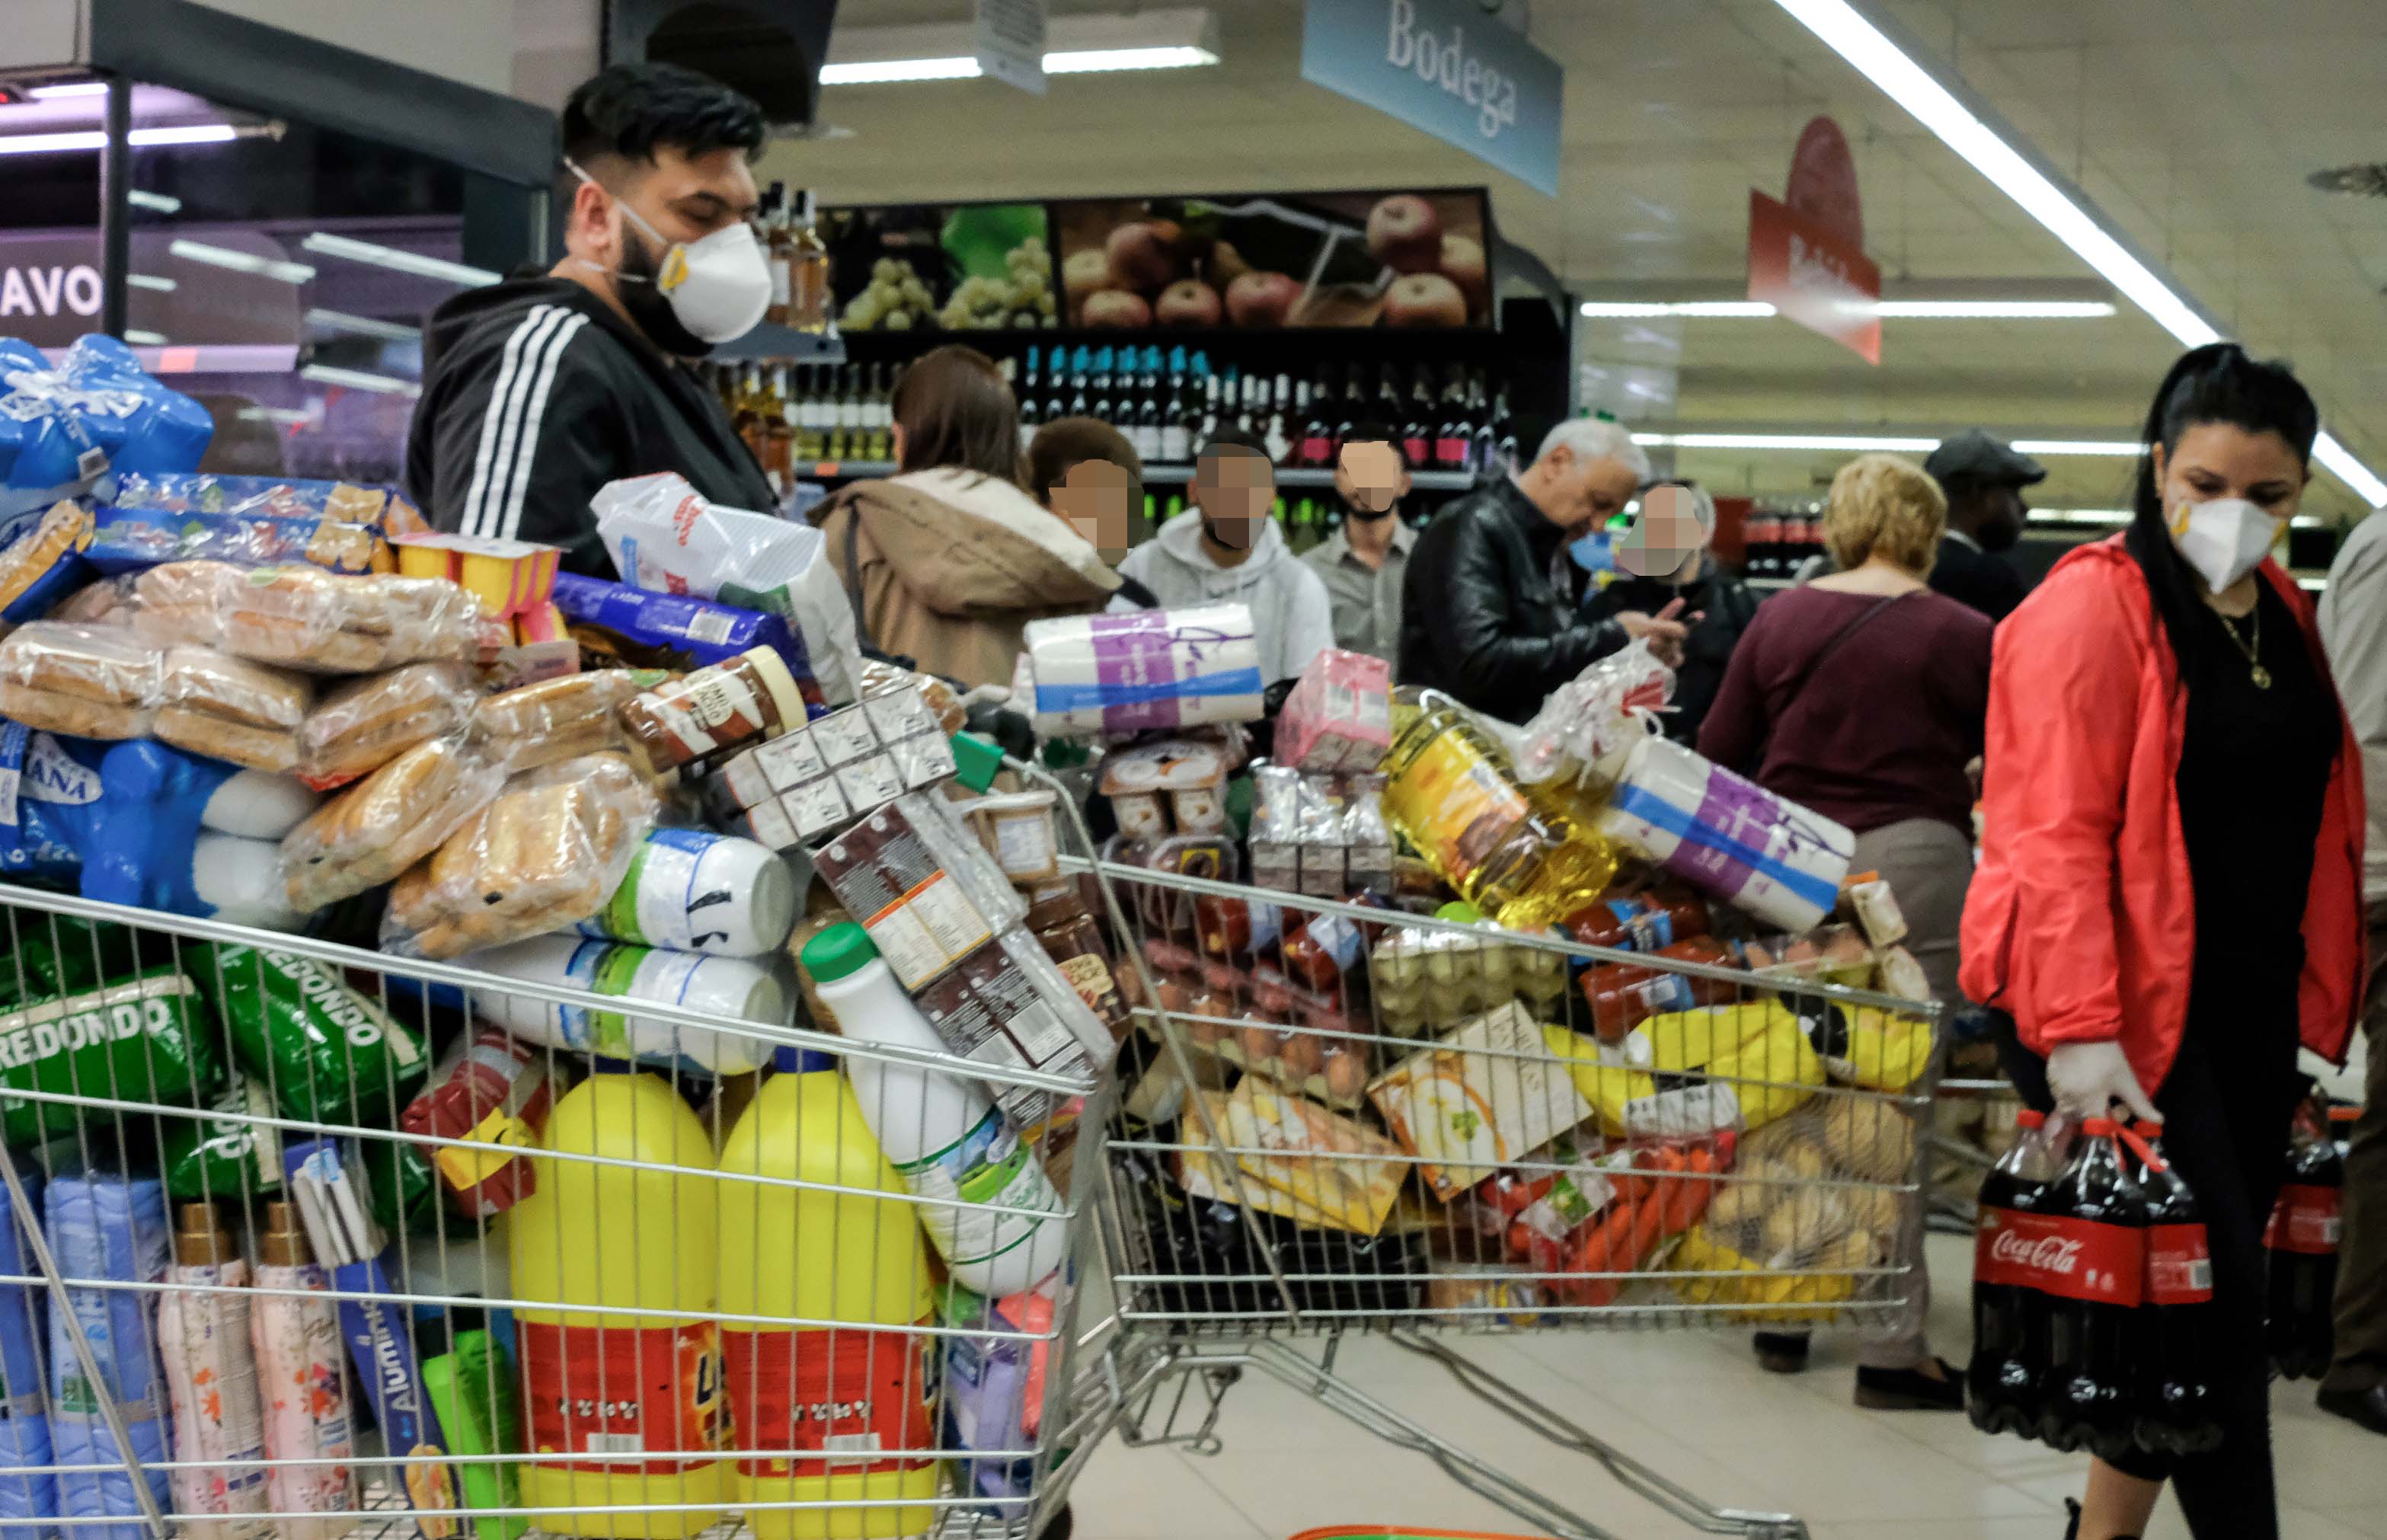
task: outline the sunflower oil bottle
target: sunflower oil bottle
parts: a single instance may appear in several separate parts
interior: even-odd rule
[[[531,1155],[536,1189],[508,1215],[513,1282],[519,1299],[603,1307],[596,1310],[517,1309],[526,1456],[519,1469],[523,1507],[538,1509],[534,1525],[553,1534],[658,1540],[692,1536],[719,1520],[728,1487],[716,1322],[717,1189],[713,1144],[695,1114],[662,1078],[617,1061],[599,1061],[596,1072],[555,1103],[540,1149],[599,1158],[561,1160]]]
[[[1588,826],[1589,808],[1568,788],[1521,785],[1501,749],[1452,703],[1422,704],[1411,691],[1396,692],[1393,740],[1381,767],[1389,779],[1382,804],[1388,818],[1440,877],[1485,917],[1511,929],[1540,929],[1594,902],[1613,879],[1619,862],[1614,851]]]

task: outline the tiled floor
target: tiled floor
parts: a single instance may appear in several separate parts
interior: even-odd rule
[[[1814,1365],[1801,1377],[1767,1376],[1754,1366],[1744,1337],[1673,1334],[1476,1339],[1466,1349],[1538,1399],[1714,1504],[1797,1513],[1822,1540],[2059,1540],[2064,1496],[2078,1491],[2085,1460],[2014,1439],[1980,1436],[1961,1415],[1859,1412],[1850,1402],[1853,1360],[1846,1340],[1819,1340]],[[1423,1458],[1381,1442],[1274,1380],[1251,1373],[1227,1393],[1217,1457],[1108,1445],[1091,1461],[1075,1492],[1077,1533],[1087,1540],[1279,1540],[1323,1525],[1382,1522],[1524,1534],[1531,1527],[1454,1483]],[[1443,1369],[1383,1342],[1347,1343],[1340,1370],[1361,1388],[1573,1508],[1621,1540],[1673,1540],[1698,1532],[1617,1486],[1598,1465],[1524,1433],[1455,1388]],[[2315,1411],[2309,1383],[2275,1387],[2275,1433],[2286,1540],[2387,1538],[2387,1443]],[[1970,1243],[1959,1236],[1932,1238],[1935,1344],[1956,1359],[1965,1347]],[[2167,1499],[2147,1540],[2180,1540],[2188,1532]]]

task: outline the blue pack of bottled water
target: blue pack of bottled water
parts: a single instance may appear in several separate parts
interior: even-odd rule
[[[168,1399],[156,1333],[156,1294],[145,1289],[69,1288],[69,1312],[52,1312],[49,1341],[50,1424],[57,1465],[90,1469],[61,1473],[57,1479],[58,1511],[69,1519],[120,1519],[120,1522],[69,1525],[79,1540],[149,1540],[149,1531],[120,1449],[100,1408],[111,1400],[158,1510],[171,1510],[167,1474],[154,1467],[168,1458]],[[94,1174],[55,1179],[45,1195],[47,1241],[62,1276],[124,1282],[162,1281],[169,1264],[170,1240],[161,1182]],[[69,1333],[68,1319],[81,1323],[99,1375],[95,1381],[88,1374]]]
[[[46,1293],[36,1286],[0,1284],[0,1471],[20,1471],[54,1463],[47,1411],[47,1385],[43,1363],[46,1335]],[[49,1540],[55,1527],[44,1521],[57,1513],[54,1475],[0,1474],[0,1540]],[[0,1182],[0,1272],[18,1277],[39,1276],[7,1185]],[[19,1180],[28,1200],[23,1223],[41,1223],[41,1174],[19,1167]]]

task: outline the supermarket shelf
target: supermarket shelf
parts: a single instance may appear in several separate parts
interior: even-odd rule
[[[793,468],[798,478],[819,481],[840,481],[888,476],[896,473],[893,462],[868,461],[801,462]],[[1471,472],[1419,472],[1411,476],[1415,490],[1432,492],[1456,492],[1470,489],[1476,481]],[[1280,488],[1309,488],[1332,486],[1334,472],[1321,468],[1279,468],[1274,476]],[[1146,465],[1143,479],[1145,486],[1181,486],[1192,481],[1194,468],[1187,463]]]
[[[716,347],[709,357],[717,360],[751,360],[808,364],[836,364],[845,362],[847,356],[843,336],[836,331],[815,334],[764,322],[741,337]]]

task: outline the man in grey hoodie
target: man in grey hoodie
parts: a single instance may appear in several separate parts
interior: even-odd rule
[[[1165,523],[1156,537],[1131,549],[1118,571],[1148,588],[1164,609],[1237,601],[1250,607],[1264,681],[1270,684],[1298,676],[1320,651],[1334,644],[1328,594],[1317,574],[1292,555],[1269,511],[1275,494],[1273,468],[1265,446],[1257,436],[1237,428],[1222,427],[1200,448],[1190,510]],[[1112,608],[1134,608],[1114,598]]]

